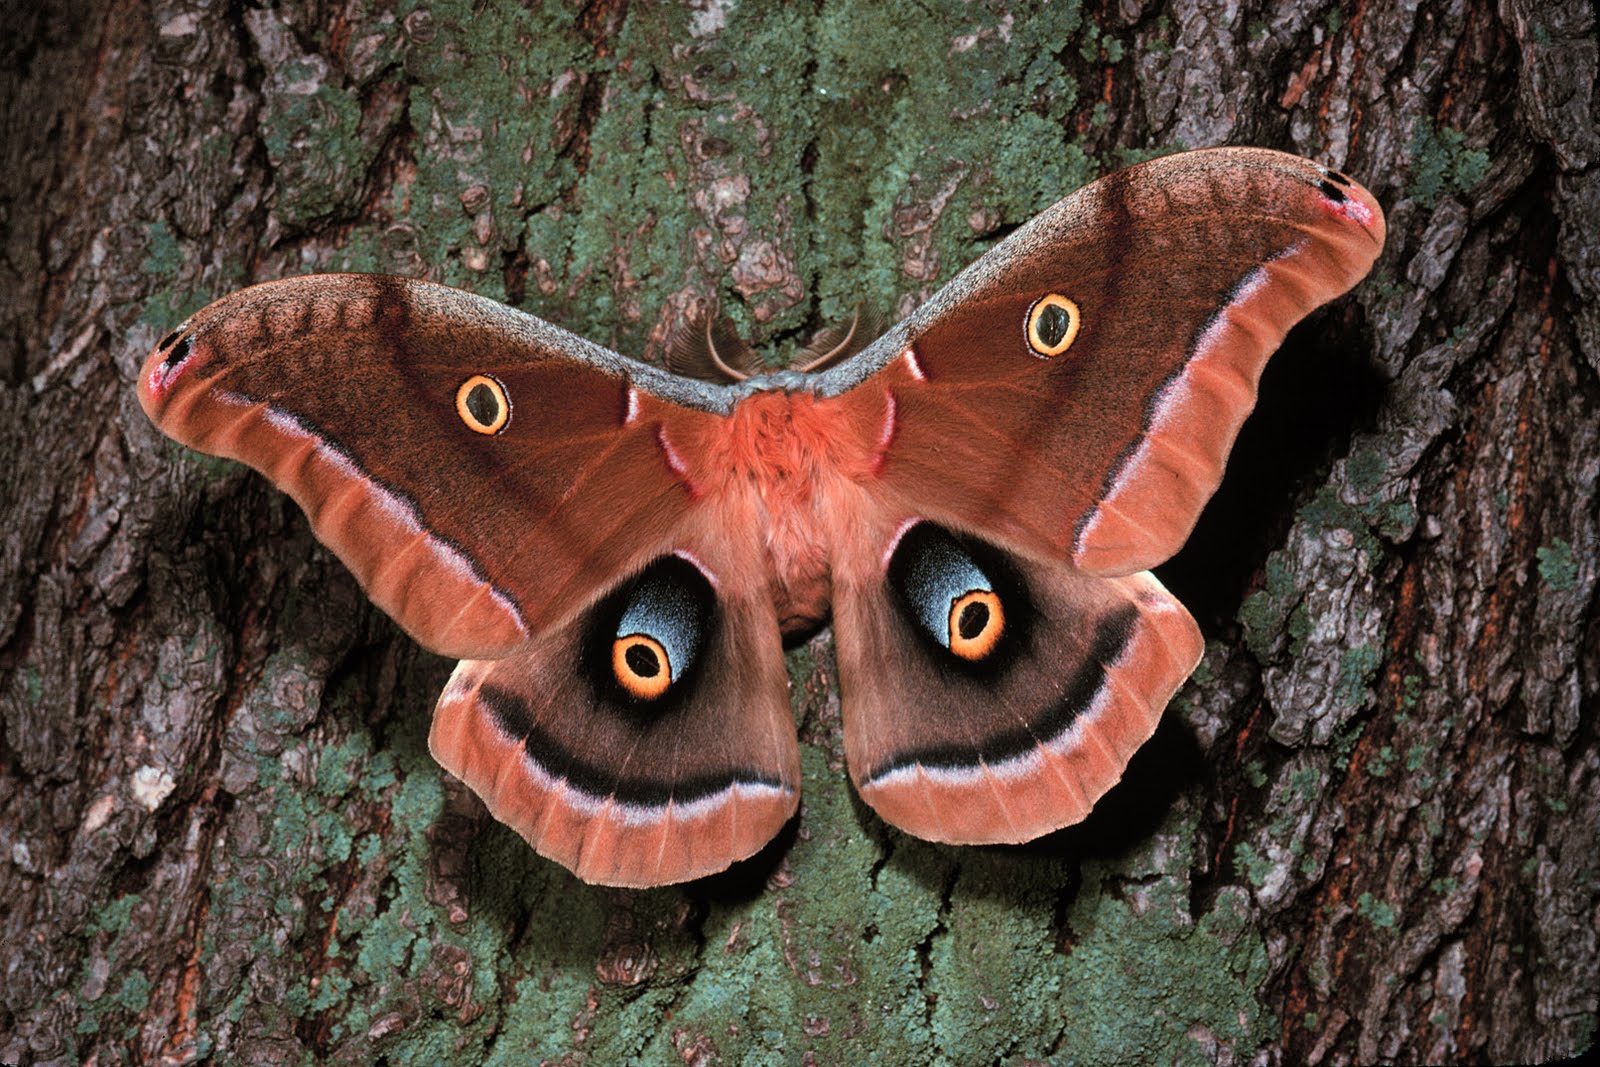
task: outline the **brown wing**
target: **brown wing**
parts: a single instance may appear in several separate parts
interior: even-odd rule
[[[726,394],[653,371],[493,302],[439,286],[379,276],[335,275],[295,279],[246,289],[204,309],[152,352],[139,379],[140,401],[162,431],[197,449],[241,460],[266,474],[305,508],[317,535],[353,570],[372,599],[427,648],[465,658],[438,703],[429,744],[439,761],[481,795],[495,815],[585,880],[622,885],[658,885],[714,872],[755,851],[776,833],[798,804],[799,765],[778,628],[755,521],[712,529],[721,518],[695,505],[678,447],[716,429],[696,424],[731,404]]]
[[[138,380],[140,401],[161,431],[198,450],[243,461],[261,471],[305,508],[315,532],[355,573],[370,597],[424,646],[446,655],[482,658],[506,654],[592,600],[595,582],[619,577],[666,550],[689,508],[689,495],[674,472],[658,432],[663,417],[693,421],[721,403],[716,390],[679,382],[491,301],[430,283],[372,275],[317,275],[256,286],[219,300],[195,315],[150,355]]]
[[[491,812],[545,854],[590,883],[639,887],[674,883],[714,873],[760,849],[796,810],[801,770],[778,626],[765,578],[765,562],[752,543],[703,527],[684,534],[682,554],[664,556],[619,583],[591,606],[516,655],[494,661],[464,661],[458,666],[435,711],[429,747],[437,759],[481,795]]]
[[[1087,574],[1129,574],[1162,562],[1180,547],[1216,486],[1240,425],[1253,406],[1260,371],[1289,328],[1314,308],[1351,288],[1367,271],[1383,246],[1384,218],[1372,196],[1347,178],[1303,159],[1266,150],[1228,148],[1169,156],[1111,175],[1053,206],[974,264],[914,316],[854,360],[825,376],[825,388],[874,408],[879,386],[893,393],[897,417],[885,460],[884,486],[932,519],[983,532],[1021,550],[1069,561]]]
[[[1168,157],[1110,176],[1055,205],[974,264],[919,312],[859,356],[823,376],[822,389],[863,425],[881,425],[882,455],[874,487],[876,511],[834,560],[834,622],[849,765],[860,793],[884,818],[919,836],[950,842],[1020,841],[1079,820],[1119,776],[1201,654],[1201,636],[1188,614],[1145,570],[1178,550],[1218,483],[1236,432],[1253,405],[1260,370],[1293,322],[1351,287],[1371,267],[1384,241],[1383,215],[1367,191],[1309,161],[1259,149],[1223,149]],[[992,650],[981,646],[989,621],[1007,619]]]
[[[886,821],[925,839],[958,844],[1022,842],[1083,819],[1097,800],[1119,780],[1132,754],[1151,736],[1168,701],[1199,661],[1204,645],[1192,617],[1147,573],[1115,578],[1087,577],[1067,564],[1023,559],[976,538],[924,522],[901,528],[886,553],[862,552],[835,579],[835,636],[845,721],[845,749],[853,780],[862,796]]]

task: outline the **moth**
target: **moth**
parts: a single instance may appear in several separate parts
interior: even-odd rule
[[[248,463],[291,495],[373,601],[425,648],[461,660],[435,707],[431,753],[538,851],[590,883],[648,887],[706,876],[758,851],[796,811],[802,777],[783,649],[832,624],[848,771],[858,793],[888,824],[937,843],[1022,842],[1081,820],[1123,772],[1203,653],[1198,625],[1148,571],[1178,551],[1215,488],[1266,361],[1296,320],[1354,286],[1378,257],[1386,229],[1375,198],[1340,172],[1272,150],[1226,148],[1171,155],[1108,176],[1063,199],[995,246],[907,318],[858,352],[820,367],[697,380],[636,361],[496,302],[428,282],[376,275],[315,275],[257,285],[214,302],[158,343],[138,375],[139,400],[160,431],[193,448]]]

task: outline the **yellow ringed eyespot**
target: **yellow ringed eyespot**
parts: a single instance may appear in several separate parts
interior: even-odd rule
[[[619,684],[634,698],[652,700],[664,695],[673,682],[670,658],[661,643],[644,634],[632,634],[618,638],[613,642],[612,659],[613,673]]]
[[[1026,323],[1026,338],[1031,349],[1039,356],[1050,358],[1065,352],[1074,342],[1081,324],[1081,311],[1075,302],[1057,293],[1050,293],[1035,301],[1028,311]]]
[[[456,396],[456,409],[459,417],[468,428],[480,434],[493,435],[500,433],[508,424],[511,412],[511,406],[504,387],[499,381],[492,377],[480,374],[470,377],[459,386]]]
[[[983,660],[992,652],[1004,629],[1004,617],[999,597],[990,590],[978,589],[967,592],[953,601],[949,616],[949,649],[958,656],[971,661]]]

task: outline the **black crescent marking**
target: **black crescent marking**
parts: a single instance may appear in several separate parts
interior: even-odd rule
[[[568,786],[598,803],[610,799],[635,807],[660,808],[671,802],[682,805],[713,796],[740,785],[790,790],[782,780],[752,769],[734,769],[718,773],[708,773],[674,780],[639,777],[620,777],[613,771],[583,759],[537,726],[527,703],[514,693],[487,684],[478,689],[478,698],[493,717],[501,732],[521,744],[525,757],[552,779],[564,779]]]
[[[1087,660],[1073,673],[1060,700],[1045,708],[1030,723],[989,737],[976,747],[946,744],[914,748],[892,754],[869,773],[861,784],[870,785],[902,769],[917,766],[938,770],[974,770],[982,765],[999,763],[1032,752],[1038,745],[1051,743],[1067,732],[1081,715],[1087,711],[1107,683],[1107,665],[1117,662],[1135,635],[1139,611],[1134,605],[1127,605],[1099,621]]]

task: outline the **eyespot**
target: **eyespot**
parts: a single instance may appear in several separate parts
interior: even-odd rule
[[[610,642],[608,665],[613,679],[627,697],[640,701],[656,701],[681,684],[694,666],[706,637],[715,603],[715,594],[707,578],[694,564],[677,555],[659,558],[619,593],[598,637]]]
[[[1004,613],[998,596],[991,590],[977,588],[957,598],[951,606],[948,629],[948,646],[952,652],[964,659],[978,661],[986,658],[996,645],[1004,629]]]
[[[1005,612],[1000,592],[984,569],[963,544],[937,526],[923,521],[907,530],[894,549],[888,565],[888,578],[911,617],[937,644],[960,659],[975,664],[987,660],[998,647],[1005,629]]]
[[[1075,302],[1059,294],[1050,293],[1035,301],[1028,311],[1026,327],[1027,340],[1030,347],[1037,355],[1048,358],[1058,356],[1070,347],[1078,334],[1081,322],[1081,311]]]
[[[631,695],[642,700],[653,700],[666,693],[674,681],[670,656],[660,642],[644,634],[629,634],[613,641],[612,668],[617,681]]]
[[[495,435],[504,430],[508,423],[511,413],[511,406],[504,387],[497,379],[486,375],[474,375],[461,384],[456,395],[456,409],[463,423],[470,429],[480,434]]]

